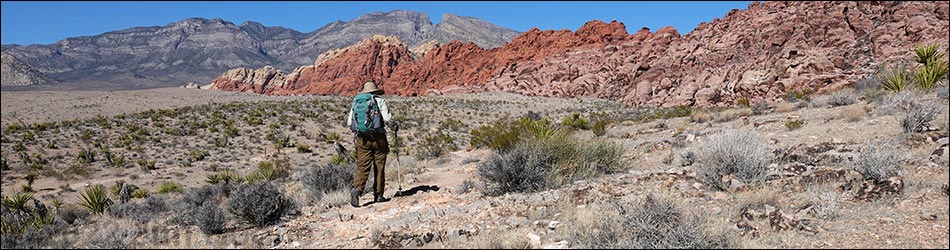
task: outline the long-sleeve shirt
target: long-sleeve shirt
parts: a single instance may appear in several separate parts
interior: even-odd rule
[[[375,99],[380,110],[380,113],[385,123],[391,121],[392,117],[387,104],[385,100],[381,97],[377,96],[374,96],[374,100]],[[347,127],[351,126],[353,118],[353,109],[351,108],[347,117]]]

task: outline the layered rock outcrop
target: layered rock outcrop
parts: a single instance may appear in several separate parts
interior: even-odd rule
[[[653,32],[645,27],[630,35],[622,23],[590,21],[573,33],[567,30],[553,31],[529,30],[501,47],[485,50],[473,44],[454,41],[431,49],[418,59],[405,55],[412,54],[401,46],[366,46],[352,47],[317,66],[298,68],[286,82],[267,83],[272,89],[256,93],[290,94],[300,93],[321,94],[353,94],[365,80],[376,80],[391,94],[406,96],[458,92],[504,91],[532,95],[563,97],[589,96],[618,100],[630,104],[660,106],[696,105],[706,106],[731,104],[743,97],[754,101],[773,100],[788,91],[799,89],[823,91],[848,85],[875,72],[879,66],[910,59],[914,45],[936,43],[947,50],[949,33],[948,2],[755,2],[746,10],[734,10],[722,17],[700,25],[685,36],[669,26]],[[249,88],[219,86],[219,90],[245,90]]]
[[[45,84],[54,82],[56,81],[52,79],[12,56],[6,53],[1,53],[0,58],[2,61],[0,71],[2,76],[2,80],[0,80],[0,85],[5,86],[19,86],[39,84]]]

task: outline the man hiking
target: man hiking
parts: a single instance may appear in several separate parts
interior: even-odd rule
[[[386,122],[392,128],[394,132],[398,131],[398,126],[393,120],[386,101],[379,96],[384,94],[384,90],[378,89],[373,80],[364,84],[362,91],[355,96],[347,119],[347,124],[354,133],[354,141],[357,157],[357,164],[350,194],[350,204],[354,207],[360,207],[359,200],[368,177],[370,167],[375,165],[374,170],[375,181],[374,186],[374,202],[385,202],[391,200],[383,196],[385,184],[385,167],[389,146],[386,134]]]

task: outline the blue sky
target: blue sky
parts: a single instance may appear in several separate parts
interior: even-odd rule
[[[336,20],[349,21],[367,12],[384,12],[399,9],[427,12],[434,23],[438,23],[443,13],[449,13],[480,18],[492,23],[525,32],[532,27],[557,30],[564,29],[575,30],[589,20],[622,21],[630,32],[635,32],[642,27],[648,27],[654,30],[671,25],[684,34],[693,29],[696,25],[724,15],[731,9],[746,9],[751,1],[707,2],[570,2],[563,1],[547,2],[536,1],[522,2],[426,2],[422,1],[402,2],[358,2],[354,1],[332,2],[98,2],[15,2],[3,1],[0,15],[2,30],[2,44],[49,44],[68,37],[97,35],[105,32],[140,26],[161,26],[190,17],[220,18],[238,25],[248,20],[259,22],[266,26],[282,26],[302,32],[309,32]]]

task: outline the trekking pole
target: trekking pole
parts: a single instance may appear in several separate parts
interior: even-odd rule
[[[394,131],[395,150],[397,174],[397,184],[398,188],[397,192],[394,194],[394,197],[401,196],[402,192],[401,181],[401,174],[399,160],[398,135],[398,131]]]

